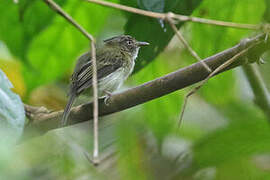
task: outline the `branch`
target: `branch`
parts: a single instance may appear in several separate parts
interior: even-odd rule
[[[180,116],[178,127],[180,127],[183,117],[185,109],[187,104],[188,98],[199,90],[203,85],[207,83],[210,78],[222,71],[226,68],[228,67],[238,59],[242,56],[244,55],[251,49],[258,44],[264,40],[262,40],[255,43],[244,49],[238,53],[236,54],[228,60],[219,66],[212,72],[197,86],[192,89],[186,96],[184,100],[184,101]],[[240,43],[244,44],[242,45],[245,46],[246,40],[245,40]],[[246,59],[246,60],[248,60],[247,56]]]
[[[260,73],[256,67],[251,65],[246,65],[242,67],[245,73],[251,87],[254,95],[254,102],[262,109],[269,121],[270,121],[270,95],[268,90],[262,77]]]
[[[95,45],[93,41],[91,41],[91,53],[93,68],[92,66],[93,75],[92,80],[93,92],[92,96],[93,94],[94,105],[92,109],[93,109],[93,116],[94,120],[93,131],[94,144],[93,155],[93,162],[96,166],[99,162],[99,157],[98,159],[99,153],[99,148],[98,150],[99,145],[98,136],[98,90],[97,73],[97,69],[96,56],[96,52]]]
[[[102,116],[121,111],[160,97],[191,85],[203,80],[209,76],[209,72],[206,71],[202,63],[198,62],[187,67],[183,68],[164,76],[123,92],[114,94],[111,96],[109,105],[104,105],[104,99],[99,99],[99,115]],[[237,54],[244,50],[254,46],[245,53],[238,57],[236,61],[224,69],[222,69],[222,72],[247,63],[244,57],[248,57],[248,59],[253,59],[249,63],[255,62],[261,55],[265,51],[270,48],[270,42],[264,42],[265,34],[261,34],[251,39],[246,39],[235,46],[231,48],[214,55],[203,60],[210,68],[214,70]],[[44,133],[50,130],[58,128],[58,124],[62,116],[63,111],[52,112],[39,114],[36,110],[30,117],[32,118],[28,126],[26,126],[25,132],[33,130],[39,130],[40,133]],[[94,116],[90,110],[94,107],[92,103],[86,103],[72,108],[69,118],[69,125],[75,124],[89,120]],[[25,107],[27,112],[31,112],[28,107]]]
[[[243,29],[255,30],[259,30],[261,27],[260,25],[248,24],[237,23],[222,21],[207,19],[196,17],[187,16],[185,15],[175,14],[171,12],[167,13],[158,13],[139,9],[114,3],[109,2],[100,0],[84,0],[90,3],[94,3],[100,5],[114,8],[133,13],[154,18],[165,20],[168,18],[166,17],[171,17],[172,19],[184,22],[189,21],[199,23],[212,25],[229,27]]]
[[[197,61],[202,63],[206,70],[211,73],[213,71],[206,65],[208,64],[205,64],[199,56],[191,47],[188,42],[187,42],[182,34],[183,33],[180,33],[174,23],[170,17],[168,17],[167,21],[168,21],[171,27],[174,31],[179,40],[182,42],[185,47],[190,53]]]

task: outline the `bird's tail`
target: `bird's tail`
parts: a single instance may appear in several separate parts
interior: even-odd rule
[[[76,94],[75,93],[71,93],[67,104],[64,110],[60,126],[63,127],[66,125],[67,125],[68,119],[69,113],[70,115],[70,110],[74,101],[76,97]]]

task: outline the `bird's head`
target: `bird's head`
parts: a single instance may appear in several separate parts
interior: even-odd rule
[[[138,41],[134,38],[128,35],[119,35],[121,36],[117,36],[104,40],[105,45],[118,50],[123,51],[131,55],[135,59],[138,53],[139,48],[142,46],[145,46],[150,44],[146,42],[142,42]]]

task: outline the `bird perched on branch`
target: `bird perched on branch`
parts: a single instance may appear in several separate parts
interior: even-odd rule
[[[128,35],[120,35],[104,40],[104,44],[100,47],[97,48],[96,53],[97,72],[98,90],[99,98],[105,95],[109,96],[108,95],[120,87],[122,84],[132,72],[135,64],[135,60],[138,54],[138,52],[141,46],[150,45],[146,42],[141,42]],[[61,126],[65,126],[67,123],[69,113],[72,105],[76,97],[81,94],[84,90],[88,89],[92,89],[92,69],[91,52],[88,52],[80,56],[78,60],[71,78],[71,82],[69,94],[69,99],[64,111],[61,123]]]

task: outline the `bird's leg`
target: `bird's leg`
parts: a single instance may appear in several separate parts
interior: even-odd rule
[[[108,106],[109,105],[109,101],[112,95],[112,93],[108,91],[104,91],[106,95],[104,102],[106,106],[107,105]]]

